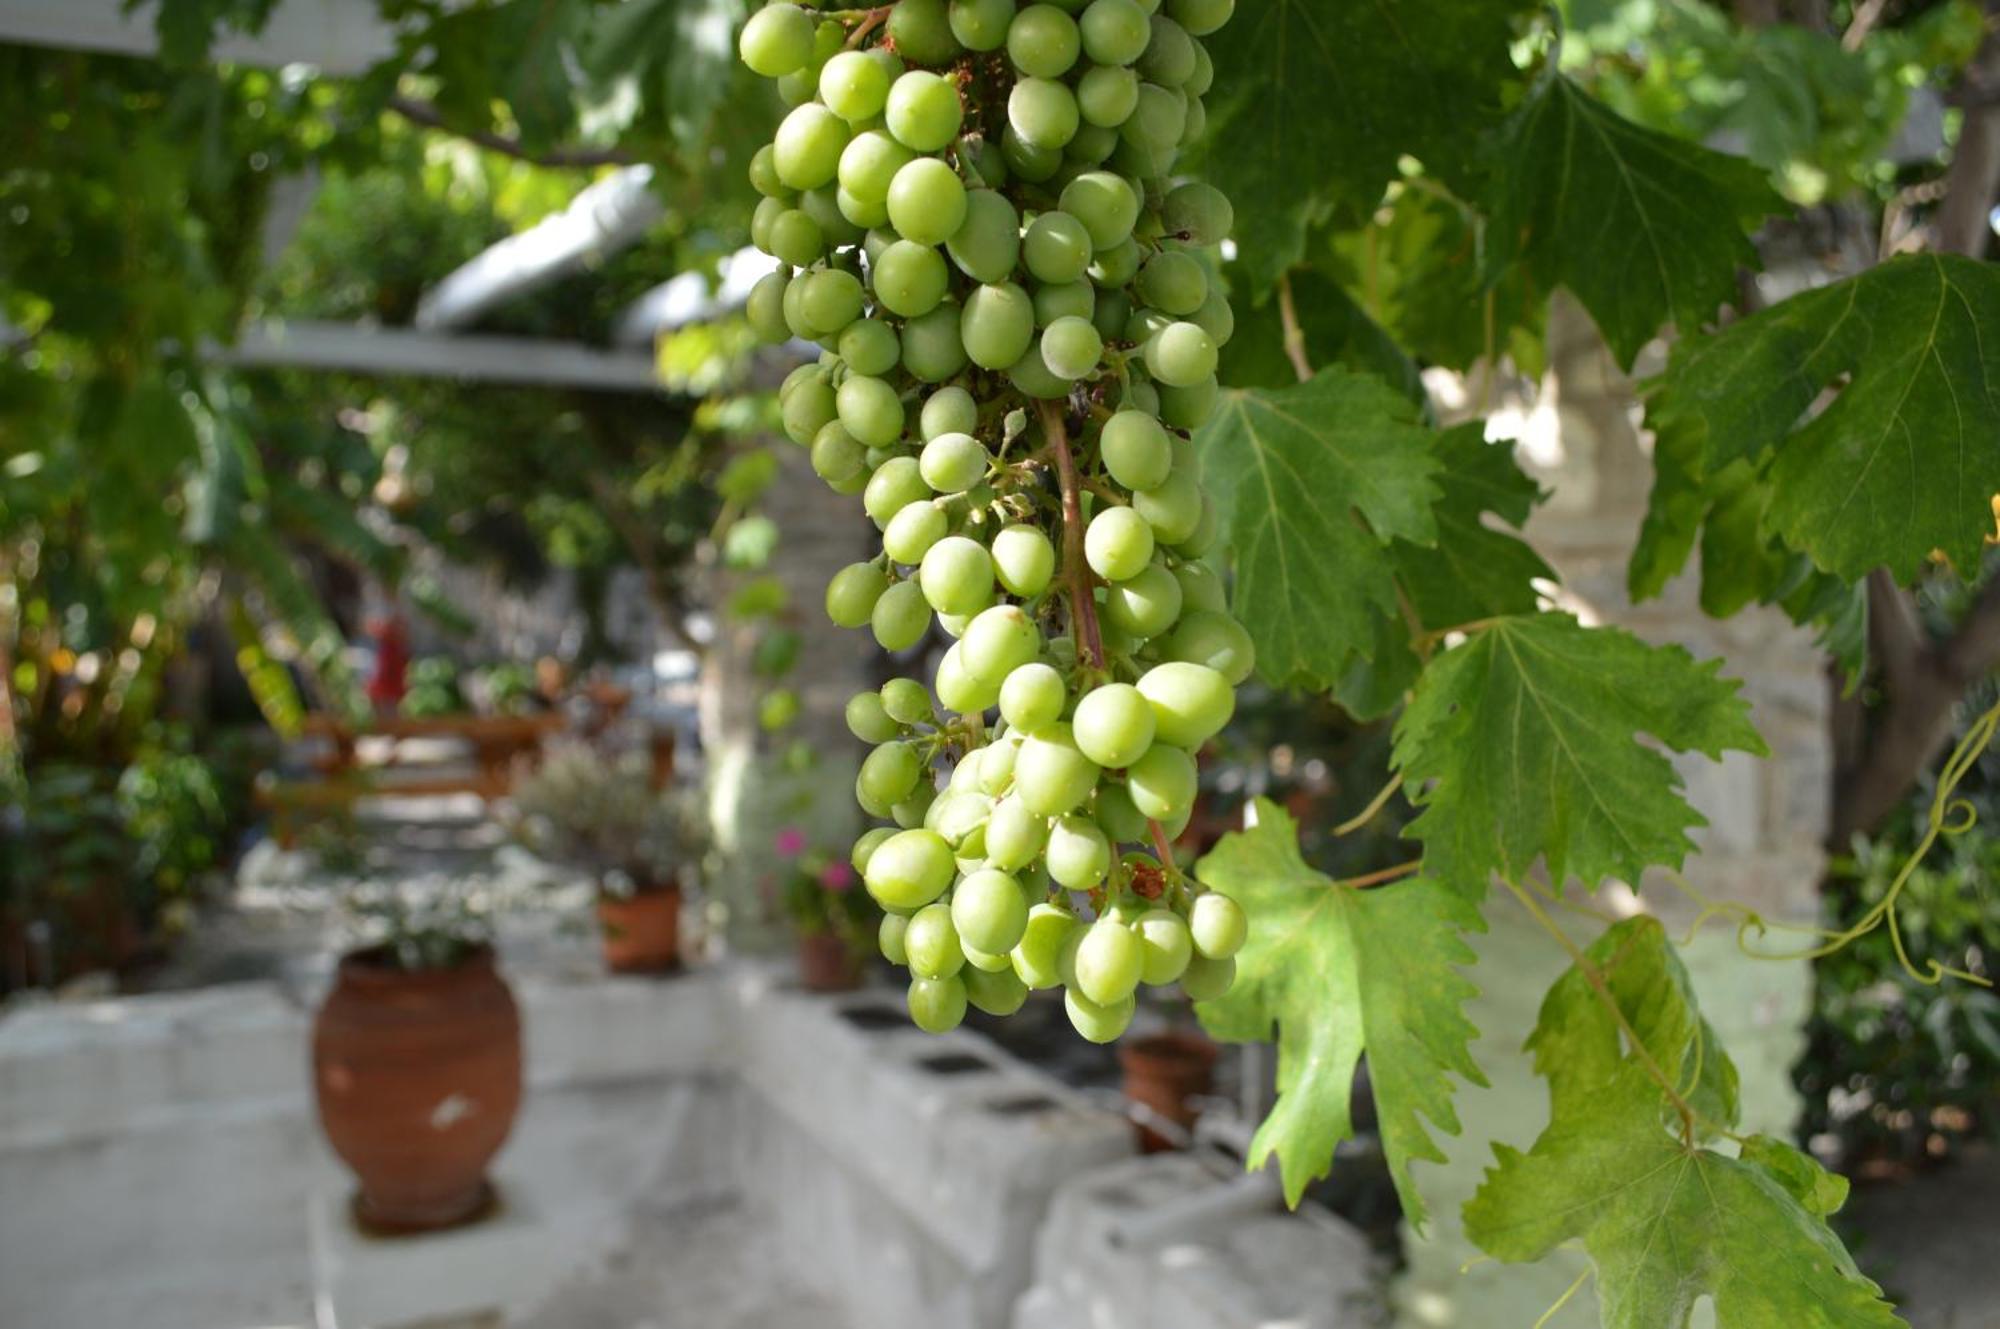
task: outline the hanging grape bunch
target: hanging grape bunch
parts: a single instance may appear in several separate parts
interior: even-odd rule
[[[1179,149],[1201,137],[1212,65],[1199,40],[1229,19],[1235,0],[903,0],[881,8],[818,12],[780,2],[754,13],[740,36],[743,61],[776,81],[791,110],[752,164],[755,242],[785,265],[754,288],[746,314],[765,341],[807,340],[824,349],[780,388],[783,426],[837,493],[856,494],[881,533],[881,555],[837,572],[826,591],[829,616],[897,653],[918,645],[934,614],[950,637],[931,691],[908,677],[851,699],[846,721],[872,747],[856,782],[862,808],[887,822],[856,842],[852,862],[885,910],[880,949],[913,973],[908,1006],[918,1026],[937,1033],[959,1024],[968,1004],[1000,1016],[1019,1010],[1029,990],[1063,985],[1069,1019],[1086,1039],[1111,1041],[1130,1023],[1140,982],[1212,999],[1228,990],[1248,924],[1238,904],[1182,875],[1168,848],[1189,820],[1197,788],[1196,751],[1227,722],[1254,656],[1215,573],[1198,560],[1216,539],[1217,517],[1199,488],[1190,435],[1214,409],[1217,355],[1234,322],[1213,263],[1233,217],[1221,193],[1171,174]]]

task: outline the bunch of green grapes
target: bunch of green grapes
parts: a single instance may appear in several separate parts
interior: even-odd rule
[[[783,426],[837,493],[856,494],[881,533],[881,555],[838,571],[826,591],[829,617],[900,653],[920,645],[934,616],[951,638],[930,688],[904,677],[848,703],[848,726],[872,748],[856,780],[861,807],[884,822],[854,845],[853,864],[885,911],[880,949],[912,973],[908,1007],[918,1026],[937,1033],[959,1024],[968,1006],[1009,1015],[1032,989],[1063,986],[1069,1019],[1085,1038],[1109,1042],[1130,1024],[1139,984],[1178,984],[1196,1000],[1227,992],[1248,924],[1240,906],[1183,875],[1170,854],[1197,797],[1196,752],[1228,722],[1254,652],[1203,555],[1217,538],[1217,516],[1199,486],[1190,435],[1215,408],[1217,353],[1234,328],[1214,253],[1233,223],[1229,202],[1212,187],[1172,176],[1178,152],[1201,136],[1212,64],[1199,39],[1228,20],[1235,0],[901,0],[879,8],[817,12],[781,1],[756,12],[741,33],[740,53],[793,107],[752,164],[755,242],[782,263],[751,294],[746,315],[764,340],[816,342],[824,351],[781,388]]]

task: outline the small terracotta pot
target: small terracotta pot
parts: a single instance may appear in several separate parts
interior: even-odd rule
[[[609,970],[619,973],[660,973],[680,967],[679,943],[681,895],[677,885],[669,884],[661,889],[643,890],[626,897],[598,896],[597,911],[601,927],[604,959]]]
[[[493,1199],[484,1171],[512,1130],[523,1086],[519,1011],[489,949],[483,948],[452,969],[408,971],[394,967],[378,949],[344,956],[333,987],[315,1019],[312,1046],[315,1092],[320,1121],[332,1148],[360,1180],[354,1213],[364,1227],[387,1233],[424,1231],[456,1225],[482,1215]]]
[[[808,990],[818,992],[850,992],[859,986],[862,974],[861,960],[842,938],[830,933],[817,933],[798,937],[798,962],[801,984]]]
[[[1199,1114],[1188,1100],[1211,1091],[1218,1050],[1216,1043],[1193,1031],[1172,1030],[1121,1042],[1118,1046],[1125,1095],[1185,1129],[1191,1129]],[[1143,1151],[1156,1153],[1173,1147],[1170,1141],[1143,1126],[1136,1127]]]

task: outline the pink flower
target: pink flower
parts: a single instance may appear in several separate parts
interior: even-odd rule
[[[775,849],[780,856],[786,858],[795,858],[803,852],[806,846],[806,838],[803,832],[793,827],[787,827],[779,832],[775,840]]]
[[[855,880],[855,874],[851,866],[845,861],[836,860],[825,867],[820,874],[820,881],[823,887],[831,892],[844,893],[851,889]]]

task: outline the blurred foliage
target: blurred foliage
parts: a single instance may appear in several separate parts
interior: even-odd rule
[[[699,858],[703,841],[695,815],[682,792],[655,790],[650,755],[643,750],[613,751],[573,738],[549,744],[536,768],[515,783],[512,796],[519,839],[539,856],[590,875],[600,889],[617,896],[669,885]]]

